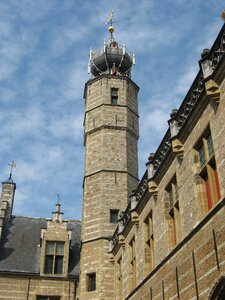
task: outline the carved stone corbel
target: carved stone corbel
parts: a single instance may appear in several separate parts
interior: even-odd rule
[[[171,118],[170,119],[168,122],[169,124],[171,137],[172,151],[173,153],[182,158],[183,157],[183,153],[184,149],[183,150],[183,145],[179,139],[178,140],[177,136],[179,132],[179,127],[177,117],[177,109],[173,109],[170,115]]]
[[[125,246],[125,239],[123,235],[121,234],[119,234],[118,237],[118,241],[119,245],[124,246]]]
[[[220,101],[220,97],[221,91],[220,86],[212,79],[208,79],[210,80],[205,81],[205,86],[207,97],[208,95],[210,99],[211,99],[217,103]]]
[[[114,263],[115,263],[115,258],[113,254],[111,253],[109,256],[109,262]]]
[[[131,212],[131,222],[134,223],[138,228],[139,224],[139,217],[138,213],[134,210],[132,211]]]
[[[151,180],[148,180],[148,187],[149,193],[153,194],[151,195],[156,195],[157,197],[158,191],[158,187],[154,180],[153,179],[149,179]]]
[[[183,145],[178,138],[173,138],[171,142],[172,142],[172,149],[173,153],[180,157],[183,157],[183,154],[184,150]]]
[[[218,103],[220,101],[220,97],[221,91],[219,86],[212,78],[213,70],[213,66],[211,58],[209,57],[209,53],[210,53],[209,49],[204,49],[201,55],[202,59],[199,62],[203,74],[206,93],[206,95],[210,97],[209,98]]]

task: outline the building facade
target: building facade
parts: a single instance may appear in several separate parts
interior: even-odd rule
[[[151,153],[146,164],[147,168],[136,190],[132,193],[129,205],[119,220],[119,224],[112,238],[110,252],[115,274],[114,280],[117,300],[126,299],[138,300],[157,299],[225,299],[225,241],[224,237],[225,227],[224,223],[225,209],[225,177],[224,166],[225,150],[224,146],[225,126],[224,122],[225,118],[225,27],[224,25],[212,48],[204,50],[200,62],[200,70],[179,109],[173,110],[168,121],[169,127],[156,153]]]
[[[67,300],[76,298],[77,285],[79,277],[79,262],[81,222],[73,220],[67,221],[63,220],[63,214],[60,210],[60,204],[56,203],[56,209],[52,214],[52,218],[50,219],[13,216],[12,211],[16,186],[11,177],[8,181],[2,183],[2,189],[0,211],[0,300],[12,299],[21,300],[56,300],[63,299]]]

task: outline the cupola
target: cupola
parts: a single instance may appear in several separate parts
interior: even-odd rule
[[[111,10],[108,23],[109,25],[108,29],[109,33],[109,38],[107,43],[104,43],[103,49],[98,50],[94,51],[90,50],[89,68],[89,72],[92,76],[96,77],[105,74],[129,76],[130,78],[132,65],[135,64],[135,60],[134,53],[132,56],[127,53],[125,45],[124,44],[121,48],[115,40],[113,34],[115,30],[113,23],[113,13]]]

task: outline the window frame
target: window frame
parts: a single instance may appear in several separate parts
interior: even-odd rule
[[[210,128],[208,127],[199,139],[195,147],[197,153],[198,159],[199,174],[200,178],[204,181],[205,189],[205,195],[204,200],[206,204],[206,209],[209,210],[219,201],[221,197],[220,190],[219,180],[217,171],[217,167],[215,157],[214,145],[212,136]],[[205,157],[203,162],[202,157]]]
[[[167,186],[166,189],[169,207],[168,206],[169,214],[172,216],[174,216],[174,213],[175,207],[178,211],[179,209],[179,197],[177,181],[176,175],[175,174]]]
[[[172,230],[171,235],[170,233],[172,247],[174,247],[181,239],[181,216],[180,212],[179,195],[179,190],[177,182],[177,178],[176,174],[175,174],[167,185],[165,189],[167,200],[168,202],[167,211],[170,221],[170,225],[169,225]]]
[[[118,220],[118,218],[119,210],[117,209],[110,209],[110,213],[109,220],[111,224],[117,224]],[[114,220],[115,215],[116,217]]]
[[[153,214],[152,209],[146,218],[145,217],[144,224],[144,231],[145,249],[145,259],[146,273],[148,273],[153,269],[154,265],[154,233],[153,218]]]
[[[136,287],[136,245],[135,236],[133,236],[133,237],[129,243],[130,249],[130,260],[131,274],[132,278],[131,276],[132,284],[132,289]]]
[[[117,275],[116,273],[117,279],[117,292],[120,300],[121,298],[122,300],[122,257],[121,255],[117,261]]]
[[[65,247],[65,242],[63,241],[58,241],[46,240],[45,248],[44,261],[44,274],[51,275],[58,275],[56,276],[63,275],[64,273],[64,267]],[[59,245],[63,246],[63,250],[61,254],[59,250],[59,253],[57,253],[58,249],[57,246]],[[48,248],[52,243],[52,247],[53,246],[52,251]],[[51,268],[51,272],[50,273],[49,268]],[[58,273],[58,269],[59,267],[60,271]],[[50,264],[48,266],[48,264],[50,260]]]
[[[96,272],[90,272],[92,273],[87,273],[86,276],[86,288],[87,292],[91,292],[96,291],[97,288],[96,283]]]
[[[110,101],[110,103],[113,105],[118,105],[119,93],[119,89],[114,87],[112,87],[110,91],[110,98],[111,96]]]

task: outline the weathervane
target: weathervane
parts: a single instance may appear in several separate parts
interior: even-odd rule
[[[60,205],[60,196],[57,192],[57,197],[58,199],[57,204]]]
[[[11,164],[7,164],[11,167],[10,171],[10,175],[8,181],[12,183],[13,183],[12,175],[13,169],[14,168],[16,168],[16,162],[15,164],[14,159]]]
[[[113,10],[111,10],[109,14],[108,24],[107,22],[108,26],[109,24],[108,30],[110,34],[110,35],[109,39],[111,43],[112,42],[114,41],[113,34],[114,30],[115,32],[115,28],[113,27],[113,23],[116,23],[114,22],[113,21]]]
[[[112,22],[113,17],[113,10],[111,10],[109,14],[109,23],[112,27],[113,21]]]

